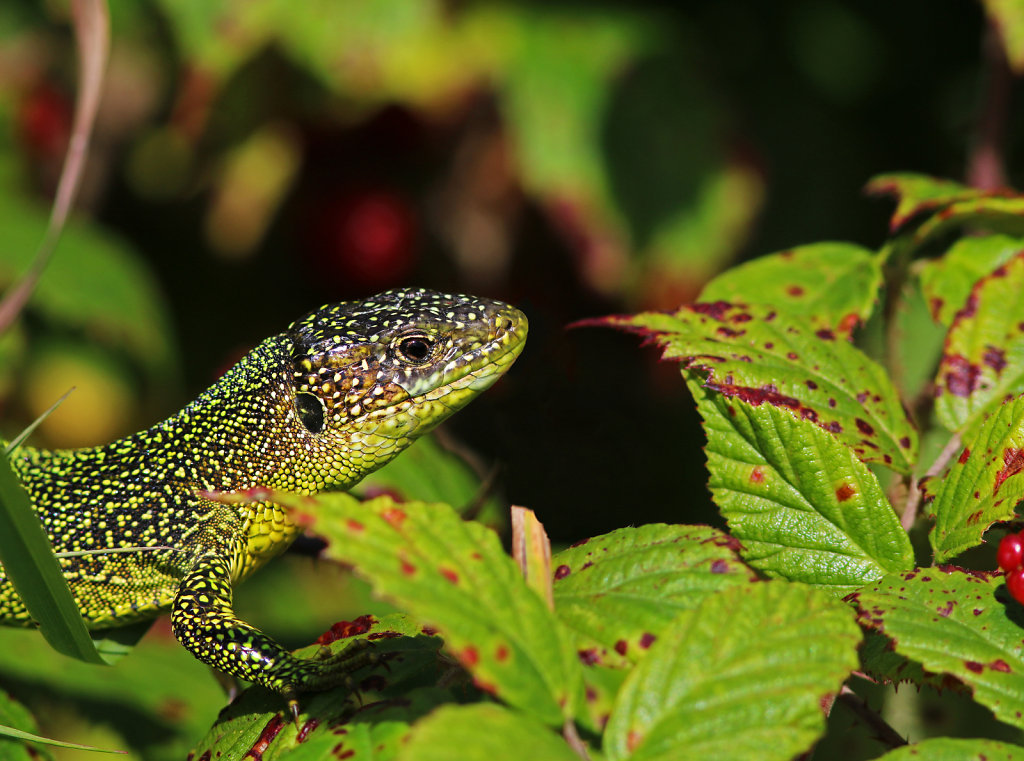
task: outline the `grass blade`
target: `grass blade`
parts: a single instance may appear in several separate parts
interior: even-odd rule
[[[47,537],[30,503],[29,497],[20,484],[6,455],[0,457],[0,563],[47,641],[56,651],[87,662],[101,664],[106,662],[96,650]]]

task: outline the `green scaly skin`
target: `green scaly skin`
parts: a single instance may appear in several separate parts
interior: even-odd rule
[[[285,332],[265,340],[183,411],[147,430],[97,448],[50,451],[21,446],[12,460],[57,553],[128,548],[125,552],[88,554],[59,560],[82,614],[91,628],[105,628],[150,618],[170,608],[175,636],[198,659],[225,672],[277,691],[293,701],[298,692],[324,689],[345,681],[338,662],[298,659],[260,631],[235,617],[232,608],[232,586],[288,547],[300,532],[282,507],[270,502],[227,506],[204,497],[201,493],[266,487],[304,494],[349,488],[488,387],[512,364],[524,345],[528,323],[520,311],[497,301],[418,290],[392,290],[363,301],[327,305],[295,322]],[[31,626],[29,614],[6,577],[0,572],[0,624]]]

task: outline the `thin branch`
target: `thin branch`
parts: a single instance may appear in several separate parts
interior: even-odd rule
[[[1013,82],[1013,78],[998,31],[990,21],[986,27],[981,47],[984,80],[977,118],[966,170],[967,183],[982,190],[996,190],[1006,186],[1004,154],[1007,117]]]
[[[841,702],[876,733],[877,739],[889,748],[898,748],[909,744],[908,740],[903,737],[876,712],[867,705],[864,700],[844,684],[836,702]]]
[[[78,93],[71,135],[46,231],[28,271],[15,286],[11,287],[0,300],[0,333],[14,321],[29,299],[59,240],[78,191],[100,98],[109,49],[109,15],[106,0],[72,0],[72,12],[79,62]]]
[[[960,449],[962,444],[959,433],[952,436],[945,447],[922,478],[913,483],[901,519],[901,524],[905,530],[909,531],[916,519],[921,497],[921,484],[924,479],[937,476],[945,468],[949,461]]]
[[[563,726],[563,737],[572,750],[584,761],[590,761],[589,753],[586,745],[579,736],[576,726],[571,720],[567,720]]]

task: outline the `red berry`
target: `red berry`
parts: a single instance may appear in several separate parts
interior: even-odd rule
[[[1017,568],[1006,575],[1006,583],[1009,593],[1019,602],[1024,603],[1024,568]]]
[[[325,198],[312,209],[307,234],[310,240],[310,257],[319,277],[327,281],[336,280],[353,289],[366,290],[390,286],[401,282],[409,276],[417,259],[417,221],[414,209],[400,194],[387,189],[362,188]]]
[[[68,98],[53,86],[46,84],[42,84],[29,93],[20,104],[16,116],[18,133],[21,143],[35,159],[54,159],[63,155],[71,131],[72,105]]]
[[[997,562],[999,566],[1003,571],[1008,573],[1020,567],[1024,561],[1024,538],[1021,534],[1015,533],[1011,533],[1004,536],[999,545],[997,553]]]

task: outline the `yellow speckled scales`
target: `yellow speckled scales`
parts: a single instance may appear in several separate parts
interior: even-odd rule
[[[274,689],[294,701],[295,693],[339,684],[338,663],[300,660],[232,613],[232,585],[287,548],[299,532],[282,507],[269,502],[227,506],[202,497],[205,491],[235,491],[262,486],[305,494],[349,487],[379,467],[493,383],[516,359],[525,341],[528,323],[521,312],[498,301],[413,289],[387,291],[367,300],[326,305],[292,324],[285,332],[265,340],[185,409],[154,427],[104,446],[74,450],[17,449],[12,462],[57,552],[87,552],[59,560],[87,624],[98,629],[148,618],[170,607],[175,635],[198,659],[246,680]],[[0,572],[0,624],[32,625],[27,611],[5,576]]]

